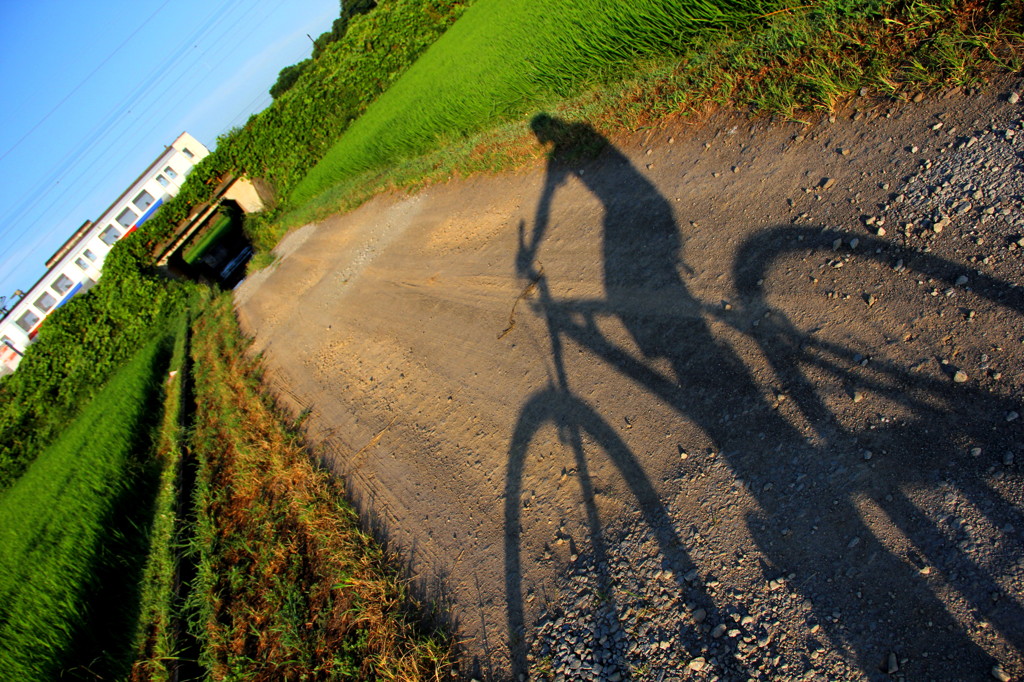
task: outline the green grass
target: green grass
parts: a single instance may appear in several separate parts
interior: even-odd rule
[[[150,544],[140,591],[140,614],[135,645],[136,651],[132,679],[157,680],[171,680],[182,647],[181,640],[182,625],[178,617],[178,580],[180,576],[180,544],[190,530],[184,512],[188,500],[181,500],[181,486],[183,479],[182,463],[186,438],[185,427],[188,414],[187,394],[189,314],[182,314],[178,324],[169,369],[175,374],[167,379],[163,400],[162,418],[156,439],[155,454],[161,468],[160,478],[155,498]]]
[[[573,93],[580,83],[599,75],[620,72],[637,59],[680,51],[694,35],[750,22],[775,3],[728,0],[636,0],[628,3],[609,0],[479,0],[413,66],[358,119],[296,188],[291,197],[292,204],[301,204],[339,180],[388,162],[444,144],[445,138],[465,136],[488,124],[522,115],[536,104]]]
[[[214,224],[204,235],[187,249],[182,255],[183,260],[188,264],[192,265],[200,259],[213,244],[233,228],[233,217],[223,213]]]
[[[266,181],[284,197],[357,117],[457,19],[472,0],[379,0],[376,7],[367,13],[351,17],[344,37],[328,46],[306,67],[296,83],[259,114],[250,118],[245,125],[220,137],[213,156],[216,164],[224,163]]]
[[[146,346],[114,376],[52,445],[42,452],[23,476],[0,497],[0,669],[5,679],[24,681],[58,679],[64,676],[109,679],[125,675],[132,656],[132,636],[138,612],[137,592],[151,516],[156,467],[149,455],[167,357],[167,339],[159,339]]]
[[[841,106],[864,87],[873,97],[907,100],[918,92],[978,83],[994,68],[1017,72],[1022,68],[1024,11],[1019,3],[987,4],[955,0],[812,0],[790,3],[768,0],[758,3],[688,4],[680,0],[647,0],[635,3],[520,0],[480,0],[357,120],[297,187],[281,211],[255,225],[260,250],[272,245],[290,228],[354,206],[377,192],[394,188],[414,188],[455,175],[513,167],[538,156],[539,148],[526,123],[533,113],[547,109],[566,119],[585,120],[605,134],[651,126],[668,117],[702,115],[714,106],[749,107],[752,112],[805,121]]]

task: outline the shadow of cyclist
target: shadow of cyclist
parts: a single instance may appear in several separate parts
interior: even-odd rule
[[[737,478],[757,484],[749,487],[762,513],[750,520],[751,530],[773,571],[806,577],[800,588],[812,600],[813,618],[840,649],[852,650],[860,670],[874,676],[889,647],[905,650],[936,649],[953,652],[973,670],[986,670],[993,661],[968,635],[912,564],[894,555],[868,528],[846,484],[834,478],[837,457],[830,449],[811,446],[799,430],[766,402],[745,363],[732,348],[715,337],[706,320],[707,311],[685,284],[681,234],[669,202],[628,160],[587,124],[570,123],[542,114],[531,122],[535,135],[552,152],[531,233],[522,236],[516,271],[527,279],[539,277],[533,266],[549,226],[556,190],[574,175],[601,203],[604,214],[601,237],[604,295],[601,312],[617,316],[635,343],[638,353],[611,343],[590,320],[583,325],[551,299],[539,301],[549,325],[559,385],[568,388],[560,353],[563,334],[651,392],[701,429],[724,455]],[[511,442],[507,510],[518,504],[518,481],[533,428],[527,404]],[[842,622],[831,596],[835,566],[851,564],[852,537],[857,543],[854,577],[861,596],[843,598]],[[793,495],[760,483],[802,472],[826,483],[813,494]],[[894,523],[914,525],[910,538],[934,535],[909,511],[907,501],[899,497],[887,508],[899,516]],[[523,627],[517,575],[508,579],[510,631]],[[929,628],[908,629],[905,618],[888,618],[893,599],[929,623]],[[578,157],[580,148],[604,150],[599,160],[580,173],[564,160]],[[616,459],[620,472],[646,480],[632,454]],[[517,515],[506,513],[506,551],[515,553],[519,530],[509,536]],[[807,512],[822,499],[836,500],[826,515]],[[651,368],[654,359],[668,361],[673,377]],[[905,432],[892,436],[892,443],[907,443],[915,434]],[[650,496],[632,488],[641,503],[650,503]],[[819,404],[818,419],[835,420]],[[1003,632],[1020,646],[1020,631]],[[906,480],[915,479],[895,467],[891,473]],[[854,353],[840,348],[835,351],[848,360]],[[804,339],[791,333],[789,341],[799,346]],[[777,533],[784,525],[791,531],[785,539]],[[937,660],[932,674],[945,670]],[[849,613],[855,604],[863,610]]]
[[[522,483],[527,457],[541,428],[554,425],[572,457],[569,464],[580,487],[585,524],[597,574],[597,591],[603,595],[602,617],[611,619],[618,631],[615,588],[607,572],[607,552],[595,497],[590,461],[597,451],[610,460],[630,491],[645,524],[659,546],[662,561],[676,581],[679,592],[705,609],[709,622],[722,622],[724,618],[708,595],[684,582],[695,566],[674,527],[670,515],[636,457],[606,420],[590,405],[570,392],[563,357],[563,333],[570,333],[583,347],[596,348],[607,345],[592,319],[580,328],[569,313],[552,304],[546,282],[534,265],[537,250],[547,228],[554,191],[571,173],[561,161],[590,156],[606,147],[606,141],[589,126],[563,123],[547,117],[535,119],[534,128],[542,142],[556,141],[529,245],[522,243],[516,261],[517,272],[539,287],[540,306],[548,324],[555,384],[533,394],[524,405],[510,441],[505,494],[505,552],[508,623],[513,679],[528,672],[524,626],[522,559]],[[662,229],[646,243],[645,256],[650,260],[667,259],[655,264],[632,261],[613,276],[621,282],[610,305],[629,319],[647,348],[656,349],[659,335],[668,331],[652,328],[660,321],[643,313],[635,296],[645,293],[630,283],[641,278],[650,286],[651,276],[661,277],[656,286],[667,296],[682,283],[678,276],[666,275],[665,270],[675,268],[680,239],[674,230],[670,210],[655,190],[634,171],[626,186],[633,187],[644,208],[638,212]],[[603,652],[594,652],[605,672],[619,669],[629,673],[619,652],[601,657]],[[625,203],[616,206],[614,216],[607,224],[614,226],[639,211]],[[611,178],[599,172],[587,181],[612,182]],[[616,170],[617,178],[633,167],[620,156],[625,166]],[[618,256],[606,252],[605,261],[618,262]],[[591,189],[600,197],[607,195],[604,187]],[[597,447],[585,447],[585,441]]]
[[[640,366],[641,362],[607,343],[600,335],[590,334],[587,345],[614,356],[618,366],[643,384],[655,384],[655,391],[704,429],[721,449],[748,445],[749,435],[769,428],[777,442],[797,443],[804,441],[799,432],[772,410],[765,408],[759,391],[741,359],[729,347],[715,338],[705,320],[701,303],[691,294],[679,270],[689,270],[681,258],[682,240],[671,206],[652,183],[632,166],[631,162],[587,124],[569,123],[541,113],[530,124],[540,143],[553,146],[531,236],[518,256],[519,272],[524,275],[523,262],[532,262],[548,228],[555,191],[573,174],[601,202],[604,213],[601,237],[606,310],[620,319],[645,360],[664,358],[670,362],[675,377],[664,377]],[[581,142],[585,149],[603,148],[601,161],[580,174],[562,161],[580,150]],[[748,419],[741,430],[730,424],[740,414]]]

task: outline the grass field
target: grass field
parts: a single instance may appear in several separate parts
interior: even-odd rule
[[[694,35],[753,21],[774,2],[741,2],[734,0],[637,0],[628,4],[606,0],[479,0],[359,119],[295,189],[291,203],[300,204],[342,178],[410,154],[424,152],[448,136],[459,137],[502,119],[523,114],[531,105],[573,92],[580,83],[599,74],[610,74],[641,57],[655,56],[681,50]]]
[[[975,83],[992,67],[1015,71],[1022,67],[1024,14],[1019,3],[987,4],[952,0],[811,0],[805,3],[654,0],[620,3],[603,0],[480,0],[357,120],[296,188],[282,213],[257,226],[275,241],[287,229],[350,208],[383,188],[416,186],[450,176],[517,165],[536,153],[525,122],[534,112],[554,108],[563,118],[584,119],[604,132],[648,126],[667,116],[699,114],[713,105],[750,107],[753,112],[805,119],[812,110],[831,111],[862,88],[879,97],[901,100],[930,89]]]
[[[169,350],[166,337],[146,345],[108,384],[53,444],[40,454],[23,476],[0,497],[0,670],[6,680],[54,680],[63,677],[106,679],[124,676],[132,658],[132,639],[138,611],[137,595],[151,515],[157,468],[151,457],[151,442]]]
[[[298,434],[261,392],[258,361],[248,356],[227,295],[211,301],[208,292],[195,300],[191,329],[183,315],[176,328],[141,350],[0,498],[0,669],[3,679],[26,681],[62,679],[124,679],[147,682],[194,678],[264,680],[295,679],[446,679],[452,648],[450,634],[426,624],[429,614],[408,595],[396,560],[360,529],[354,510],[345,502],[342,483],[313,463]]]

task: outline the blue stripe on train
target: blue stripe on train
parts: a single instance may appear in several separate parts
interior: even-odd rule
[[[156,210],[161,206],[163,202],[163,198],[160,198],[149,208],[135,224],[134,227],[141,226],[145,221],[149,219]]]
[[[82,289],[83,284],[84,283],[80,282],[70,290],[66,295],[55,307],[55,309],[61,307]]]

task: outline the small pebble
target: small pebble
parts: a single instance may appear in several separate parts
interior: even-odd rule
[[[954,373],[953,380],[956,383],[966,383],[969,379],[968,375],[962,370],[958,370]]]

